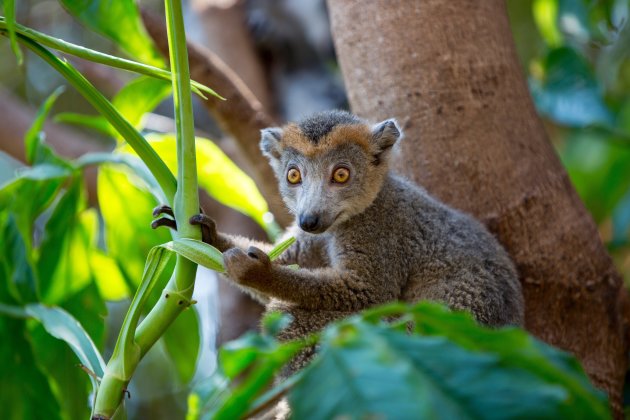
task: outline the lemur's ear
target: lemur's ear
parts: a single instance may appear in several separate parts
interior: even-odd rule
[[[277,127],[272,127],[261,130],[261,134],[260,147],[263,154],[269,158],[278,159],[280,158],[281,154],[280,142],[282,138],[283,132],[281,128]]]
[[[373,163],[378,166],[382,160],[391,149],[394,144],[402,137],[402,134],[398,124],[395,119],[388,119],[377,124],[372,127],[372,139],[374,159]]]

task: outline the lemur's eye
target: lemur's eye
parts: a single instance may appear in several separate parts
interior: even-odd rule
[[[350,176],[350,172],[348,168],[343,167],[339,167],[334,170],[332,177],[332,181],[336,183],[343,183],[347,182]]]
[[[297,184],[301,182],[301,174],[300,172],[297,168],[293,167],[288,170],[287,175],[287,181],[291,184]]]

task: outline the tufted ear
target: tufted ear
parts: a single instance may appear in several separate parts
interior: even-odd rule
[[[260,146],[262,153],[266,156],[271,159],[279,159],[281,154],[280,142],[282,138],[283,132],[281,128],[277,127],[272,127],[261,130],[261,135]]]
[[[384,158],[385,158],[392,147],[402,136],[401,130],[395,119],[387,119],[377,124],[372,127],[372,137],[371,141],[373,148],[373,152],[374,158],[373,163],[378,166]]]

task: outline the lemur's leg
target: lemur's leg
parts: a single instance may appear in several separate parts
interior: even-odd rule
[[[254,247],[249,247],[247,252],[235,248],[224,252],[224,261],[228,277],[238,284],[257,290],[262,293],[300,306],[306,309],[345,311],[357,311],[378,304],[394,300],[400,295],[397,284],[382,281],[383,275],[375,265],[360,255],[346,261],[343,269],[334,267],[310,269],[297,269],[272,263],[264,252]]]

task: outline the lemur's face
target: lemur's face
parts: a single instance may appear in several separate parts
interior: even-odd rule
[[[325,115],[320,114],[299,124],[289,124],[281,129],[277,128],[263,130],[261,145],[264,154],[268,157],[278,179],[281,194],[288,208],[296,217],[298,224],[304,231],[316,234],[324,232],[362,212],[371,204],[380,190],[384,176],[387,171],[389,150],[400,136],[400,132],[392,119],[372,127],[348,114],[335,114],[331,118],[342,118],[342,123],[330,124]],[[320,127],[327,122],[330,127]],[[321,123],[314,127],[307,124]],[[351,123],[346,122],[352,117]]]

